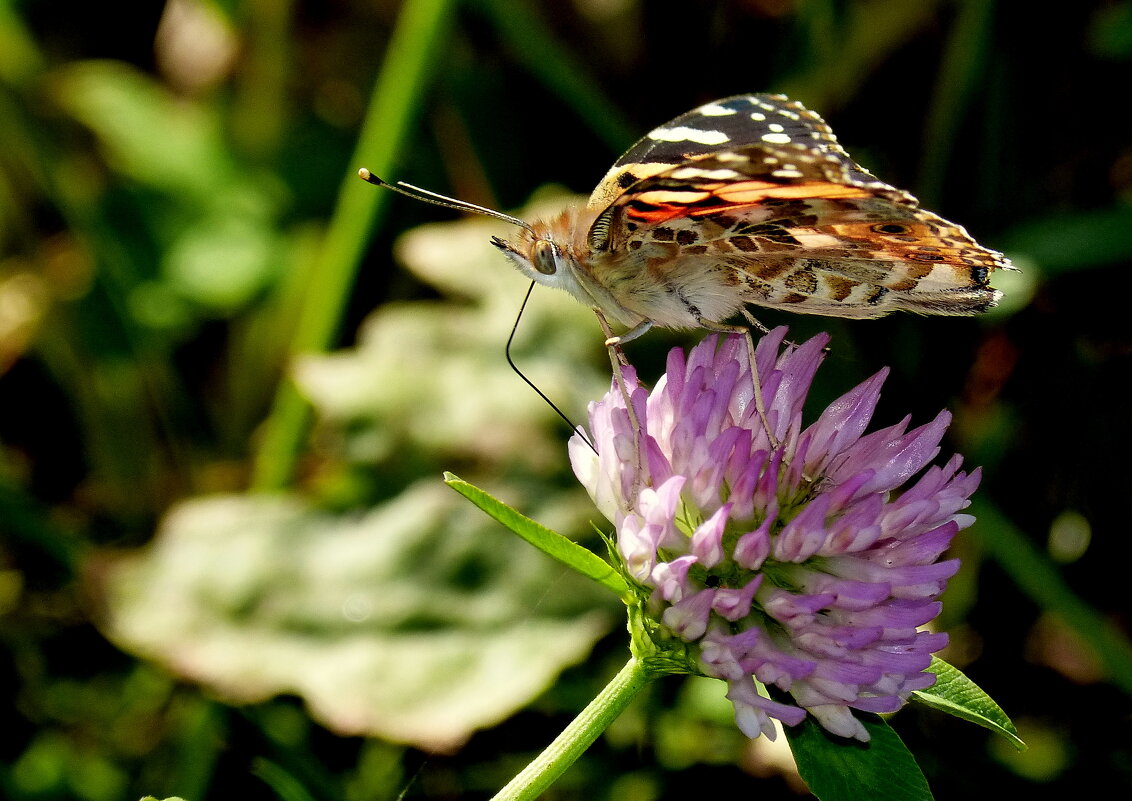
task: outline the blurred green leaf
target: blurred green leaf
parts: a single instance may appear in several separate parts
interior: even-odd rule
[[[91,750],[55,731],[45,730],[36,734],[28,746],[12,765],[8,782],[13,792],[28,798],[45,797],[73,798],[79,801],[116,801],[122,797],[128,783],[128,777],[120,766],[115,764],[106,754]]]
[[[59,103],[95,132],[110,164],[128,178],[159,192],[159,198],[143,197],[129,207],[137,218],[122,226],[119,209],[108,222],[122,228],[118,238],[108,237],[97,219],[90,222],[106,277],[127,301],[126,308],[143,327],[184,336],[192,332],[197,316],[228,316],[239,310],[272,283],[283,250],[275,225],[282,194],[278,183],[237,169],[222,135],[216,108],[176,97],[153,79],[118,62],[91,61],[72,65],[59,72],[53,85]],[[160,249],[160,271],[152,271],[150,248]],[[152,234],[157,241],[151,243],[144,234]]]
[[[215,112],[201,104],[176,98],[152,78],[121,62],[109,61],[76,62],[59,71],[53,78],[54,94],[57,102],[96,133],[107,157],[122,173],[174,196],[184,193],[201,202],[232,177],[233,166],[221,134],[221,123]]]
[[[592,610],[590,585],[529,549],[503,547],[490,522],[446,490],[432,483],[419,486],[361,516],[332,516],[280,497],[220,497],[183,504],[169,515],[152,549],[114,561],[102,585],[110,612],[106,632],[121,645],[235,702],[256,702],[281,693],[299,694],[322,724],[340,733],[375,735],[441,752],[455,748],[477,729],[499,722],[543,691],[563,668],[582,660],[610,623],[605,614]]]
[[[912,693],[916,699],[928,706],[984,727],[1005,737],[1019,750],[1025,750],[1026,746],[1019,736],[1016,728],[1004,711],[980,688],[958,669],[933,655],[929,671],[937,675],[937,683],[930,688]]]
[[[980,0],[963,0],[955,4],[957,9],[941,64],[925,129],[923,153],[917,193],[928,206],[934,206],[940,200],[944,180],[951,163],[952,151],[965,116],[984,76],[991,43],[991,24],[996,4]]]
[[[281,801],[316,801],[317,796],[307,789],[301,781],[281,766],[269,760],[259,758],[252,767],[253,773],[261,778],[271,789],[275,797]]]
[[[324,352],[330,347],[338,331],[369,234],[391,193],[380,191],[358,179],[353,170],[366,165],[378,175],[388,176],[397,165],[422,105],[425,90],[438,67],[454,12],[455,0],[407,0],[403,4],[377,80],[371,94],[353,158],[355,167],[342,176],[335,209],[317,259],[310,266],[303,301],[289,350],[292,357]],[[289,380],[279,384],[256,454],[252,485],[261,490],[279,489],[289,482],[304,441],[310,414],[305,401]]]
[[[552,95],[569,105],[614,152],[621,152],[635,140],[639,133],[626,119],[621,109],[602,92],[589,67],[571,51],[560,43],[543,21],[530,8],[526,2],[511,0],[478,0],[475,4],[485,12],[507,45],[526,69],[544,84]]]
[[[1132,645],[1123,631],[1075,593],[1055,565],[988,499],[976,495],[968,511],[978,519],[970,532],[1010,576],[1016,585],[1044,609],[1057,615],[1089,645],[1108,672],[1110,681],[1118,686],[1127,694],[1132,694]]]
[[[347,445],[358,463],[375,463],[394,457],[403,462],[406,448],[432,472],[463,458],[474,458],[482,465],[502,458],[538,475],[563,470],[565,446],[553,411],[512,372],[502,353],[528,282],[488,245],[491,235],[504,232],[500,224],[489,220],[469,219],[416,227],[396,241],[396,256],[409,272],[439,292],[442,299],[385,305],[362,323],[356,347],[325,356],[309,356],[299,361],[294,374],[298,385],[317,407],[321,421],[349,428],[352,435]],[[525,313],[511,352],[519,365],[555,402],[573,414],[608,388],[608,373],[598,369],[602,338],[591,312],[564,292],[537,291]],[[546,204],[532,204],[520,213],[533,216],[564,201],[560,198]]]
[[[799,20],[811,52],[808,58],[795,59],[787,77],[777,85],[777,89],[815,109],[826,110],[844,105],[867,79],[894,51],[898,51],[925,26],[931,24],[938,0],[926,0],[910,3],[899,0],[880,0],[845,5],[827,1],[810,2],[799,5]]]
[[[172,290],[181,296],[219,314],[228,314],[242,307],[258,292],[264,289],[275,275],[277,259],[276,239],[270,227],[252,220],[223,215],[209,215],[194,223],[172,243],[164,258],[164,272]]]
[[[43,67],[42,58],[37,45],[15,10],[12,2],[0,2],[0,82],[16,86],[24,86],[40,73]]]
[[[10,483],[6,477],[0,477],[0,518],[3,522],[3,534],[8,539],[27,543],[44,555],[48,556],[54,569],[61,571],[67,578],[71,577],[81,561],[80,557],[84,547],[71,533],[59,526],[58,522],[52,519],[48,508],[42,505],[37,499]]]
[[[1079,212],[1069,212],[1027,222],[1007,231],[999,240],[1003,250],[1024,254],[1037,263],[1043,272],[1051,275],[1094,267],[1117,264],[1132,259],[1132,206],[1116,206],[1110,208]]]

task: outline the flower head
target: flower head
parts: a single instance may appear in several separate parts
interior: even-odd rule
[[[909,420],[866,434],[887,371],[882,370],[834,402],[810,426],[802,427],[802,407],[828,338],[822,334],[797,347],[783,347],[784,327],[762,337],[755,354],[766,413],[765,425],[757,414],[747,349],[742,336],[708,337],[686,355],[677,348],[670,353],[666,372],[651,392],[639,384],[631,367],[623,369],[624,393],[617,383],[603,399],[590,405],[589,418],[596,454],[577,435],[570,443],[573,468],[603,513],[616,527],[617,547],[625,572],[639,587],[639,604],[652,624],[647,637],[655,652],[682,653],[692,669],[727,682],[739,727],[749,736],[775,735],[771,717],[793,726],[810,713],[827,731],[867,741],[868,733],[850,711],[890,712],[902,705],[912,691],[931,686],[930,659],[948,641],[945,634],[920,630],[940,612],[939,597],[959,560],[938,561],[954,535],[974,520],[961,512],[979,482],[980,471],[960,472],[961,456],[923,470],[937,455],[951,416],[943,411],[930,423],[908,431]],[[759,685],[778,688],[775,701],[761,691]]]

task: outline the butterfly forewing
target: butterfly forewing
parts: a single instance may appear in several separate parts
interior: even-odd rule
[[[777,146],[787,145],[802,153],[829,157],[849,183],[889,188],[855,163],[840,145],[828,125],[815,113],[781,95],[754,94],[736,96],[712,102],[684,114],[652,131],[632,146],[609,170],[591,196],[588,206],[598,209],[605,207],[639,181],[665,171],[675,165],[683,164],[706,156],[717,157],[755,146],[772,152]]]
[[[989,287],[989,272],[1011,266],[1002,255],[979,246],[962,228],[920,208],[915,198],[876,179],[847,156],[822,118],[782,96],[754,95],[729,98],[698,108],[651,132],[620,158],[591,196],[590,209],[601,209],[589,232],[589,245],[607,265],[619,258],[632,258],[666,284],[669,292],[694,308],[700,300],[695,295],[727,289],[748,303],[832,316],[875,317],[900,309],[936,314],[973,314],[994,305],[999,293]],[[601,266],[595,262],[595,278],[601,280]]]

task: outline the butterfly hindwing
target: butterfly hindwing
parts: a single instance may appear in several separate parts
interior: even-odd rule
[[[732,272],[739,291],[748,302],[800,312],[847,317],[876,317],[897,310],[934,314],[974,314],[993,306],[999,294],[989,286],[991,272],[1011,266],[1000,253],[980,247],[961,227],[923,210],[876,197],[847,199],[814,198],[777,206],[773,215],[738,214],[738,223],[717,239],[716,248]]]

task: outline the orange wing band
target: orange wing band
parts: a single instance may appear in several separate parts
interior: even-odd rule
[[[769,199],[834,199],[867,197],[873,194],[866,189],[829,182],[812,182],[800,184],[784,184],[756,181],[744,181],[688,190],[657,190],[645,192],[634,198],[626,210],[627,216],[647,224],[656,224],[680,217],[691,216],[695,217],[757,205]]]

